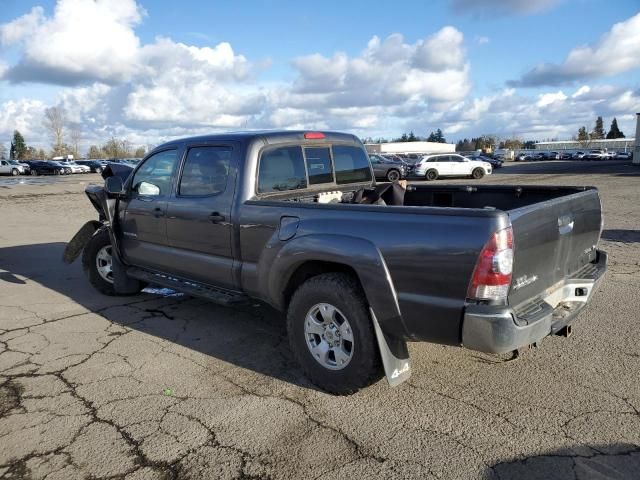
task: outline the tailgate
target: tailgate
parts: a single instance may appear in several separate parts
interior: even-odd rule
[[[512,283],[508,299],[511,306],[515,307],[521,303],[531,299],[575,273],[586,264],[596,259],[596,246],[601,232],[601,202],[597,191],[594,187],[587,190],[509,211],[514,237],[514,258]]]

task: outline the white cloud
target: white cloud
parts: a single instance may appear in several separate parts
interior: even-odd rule
[[[525,74],[518,80],[508,82],[513,86],[527,86],[558,85],[572,83],[578,80],[615,75],[627,71],[640,68],[640,13],[624,21],[614,24],[610,31],[604,34],[595,44],[577,47],[570,52],[563,63],[558,65],[546,63],[537,66]]]
[[[18,130],[26,136],[36,140],[36,142],[44,140],[44,133],[42,123],[43,116],[46,105],[41,101],[33,99],[22,99],[18,100],[10,100],[0,104],[0,138],[10,138],[13,134],[14,130]]]
[[[142,20],[144,10],[133,0],[58,0],[52,17],[45,17],[41,8],[36,7],[28,14],[1,26],[3,44],[21,43],[23,47],[23,56],[20,62],[7,70],[3,77],[13,82],[30,81],[65,84],[75,84],[93,79],[111,83],[128,79],[136,70],[136,57],[140,43],[132,28]]]
[[[547,93],[539,95],[538,100],[535,104],[539,107],[544,107],[552,104],[556,102],[561,102],[567,99],[567,96],[561,90],[556,92]]]

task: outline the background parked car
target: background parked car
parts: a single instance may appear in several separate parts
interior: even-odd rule
[[[55,164],[55,162],[41,161],[29,161],[30,170],[31,176],[42,175],[62,175],[66,173],[64,167]]]
[[[396,181],[405,178],[407,172],[403,164],[400,163],[387,158],[381,155],[371,154],[369,156],[376,179],[384,179],[388,181]]]
[[[563,160],[569,160],[573,158],[572,154],[569,152],[564,152],[560,153],[560,159]]]
[[[535,161],[540,161],[545,160],[547,159],[547,155],[548,154],[540,152],[542,153],[538,153],[534,154],[532,159]]]
[[[477,156],[479,157],[474,157],[470,159],[472,160],[476,160],[486,162],[490,164],[491,164],[494,169],[497,169],[502,167],[504,162],[503,157],[501,158],[495,158],[484,156]]]
[[[0,174],[5,175],[10,175],[15,176],[19,175],[24,172],[23,166],[11,164],[9,160],[0,160]]]
[[[78,160],[75,162],[79,165],[88,167],[92,173],[100,173],[103,171],[104,167],[103,163],[99,161],[95,160]]]
[[[73,174],[71,166],[67,165],[66,166],[63,162],[57,161],[47,161],[50,163],[55,166],[60,167],[63,169],[63,174]]]
[[[630,152],[617,152],[615,159],[631,159],[633,158],[633,154]]]
[[[492,166],[490,163],[478,160],[471,160],[460,155],[454,154],[448,155],[440,154],[434,155],[425,155],[416,165],[414,174],[421,176],[429,180],[435,180],[442,176],[471,176],[472,178],[479,179],[492,172]]]
[[[585,153],[581,151],[576,151],[578,152],[574,152],[572,158],[573,156],[573,159],[583,160],[585,155]]]
[[[602,150],[592,150],[585,154],[584,159],[587,160],[602,160],[606,158],[606,153]]]

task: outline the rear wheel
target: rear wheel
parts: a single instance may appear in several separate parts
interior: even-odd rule
[[[287,316],[287,325],[289,342],[294,355],[308,377],[315,385],[329,392],[342,395],[352,393],[380,378],[382,373],[376,340],[365,297],[359,284],[352,276],[341,273],[327,273],[309,279],[296,290],[289,305]]]
[[[482,179],[485,174],[484,170],[481,168],[477,168],[472,171],[472,177],[475,179]]]
[[[436,180],[438,177],[438,173],[436,170],[432,169],[430,170],[428,170],[425,175],[426,180],[431,181]]]
[[[399,171],[394,169],[392,169],[387,172],[386,179],[391,182],[397,181],[399,180],[401,176]]]
[[[30,172],[31,176],[37,176],[38,174],[37,170],[33,169]]]

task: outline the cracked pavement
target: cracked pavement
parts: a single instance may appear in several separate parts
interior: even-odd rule
[[[640,285],[640,169],[622,163],[554,162],[508,166],[482,183],[596,185],[601,189],[606,221],[601,247],[610,252],[610,269],[600,291],[575,324],[571,338],[551,337],[516,361],[456,348],[425,344],[410,344],[413,372],[410,382],[392,390],[384,380],[350,397],[335,397],[319,391],[304,378],[290,354],[282,316],[264,307],[226,308],[182,295],[168,296],[152,293],[116,298],[104,297],[91,288],[78,262],[68,267],[60,262],[65,243],[85,221],[97,217],[83,193],[83,182],[0,187],[0,388],[0,479],[112,479],[385,478],[578,479],[633,478],[640,467],[640,358],[638,292]]]

